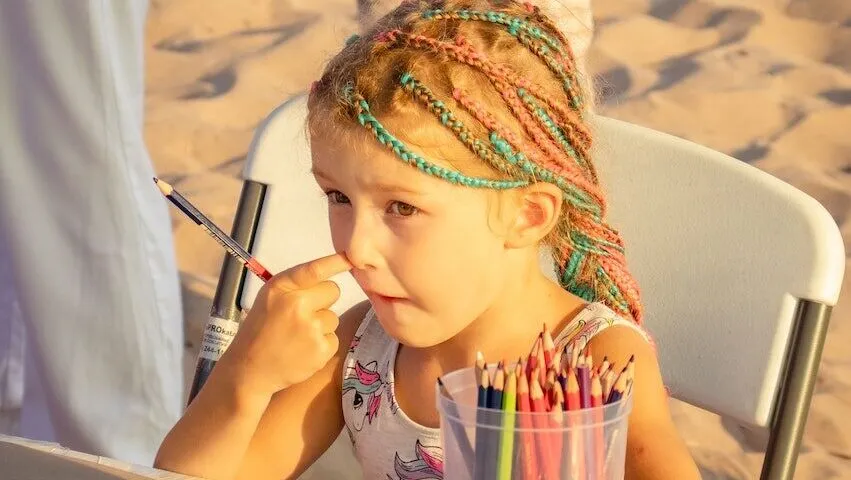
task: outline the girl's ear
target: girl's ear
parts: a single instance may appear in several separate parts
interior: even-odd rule
[[[506,247],[513,248],[522,248],[537,245],[545,238],[558,223],[563,201],[563,192],[556,186],[550,183],[540,182],[528,186],[518,191],[511,225],[506,233]]]

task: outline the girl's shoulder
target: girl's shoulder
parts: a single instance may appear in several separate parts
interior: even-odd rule
[[[636,332],[649,343],[653,343],[650,335],[644,328],[630,320],[623,318],[606,305],[600,302],[587,303],[584,308],[578,312],[558,334],[554,340],[556,347],[561,350],[567,346],[569,351],[575,348],[583,349],[594,336],[611,327],[623,327],[631,329]]]

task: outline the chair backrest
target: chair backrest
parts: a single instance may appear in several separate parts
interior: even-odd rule
[[[756,426],[769,427],[792,329],[797,298],[835,305],[844,270],[844,247],[836,224],[820,203],[778,179],[730,157],[678,138],[601,116],[589,119],[596,134],[595,161],[610,203],[610,222],[625,238],[629,265],[641,286],[646,310],[646,325],[657,340],[664,379],[675,397],[716,413]],[[245,178],[269,185],[252,251],[269,269],[281,270],[332,251],[324,200],[310,174],[310,155],[305,126],[306,98],[300,95],[277,108],[260,128],[248,156]],[[365,297],[349,275],[339,277],[344,295],[336,309],[342,311]],[[242,305],[250,305],[261,284],[251,277],[243,291]]]

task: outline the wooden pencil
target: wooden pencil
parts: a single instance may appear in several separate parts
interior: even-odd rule
[[[582,409],[590,407],[590,368],[586,361],[586,357],[582,354],[580,354],[576,371],[580,394],[581,404]]]
[[[568,432],[567,437],[567,452],[563,458],[563,471],[570,472],[569,478],[574,479],[584,479],[583,438],[581,430],[571,429],[581,423],[582,417],[578,412],[582,409],[579,385],[576,375],[571,371],[567,379],[567,387],[565,393],[566,403],[566,407],[568,414],[568,427],[571,428]]]
[[[535,440],[535,435],[532,430],[534,427],[532,419],[529,415],[532,411],[529,388],[528,378],[525,372],[522,372],[518,381],[518,410],[520,413],[520,429],[521,443],[520,456],[521,460],[519,469],[522,473],[522,479],[529,480],[536,480],[540,478],[540,474],[537,455],[538,455]]]
[[[554,403],[554,392],[558,389],[554,388],[557,383],[556,375],[555,370],[551,369],[546,373],[545,382],[543,386],[545,397],[547,409],[548,411],[552,410]]]
[[[500,430],[502,425],[501,418],[494,412],[490,412],[488,416],[491,424],[487,434],[488,440],[488,444],[486,466],[485,472],[488,480],[496,479],[497,473],[497,463],[499,452]],[[504,362],[500,360],[493,375],[492,394],[489,398],[489,409],[494,410],[501,410],[502,407],[505,383],[505,377]]]
[[[627,387],[625,391],[625,395],[632,391],[632,387],[635,371],[635,356],[632,354],[627,364]]]
[[[555,388],[554,400],[549,418],[553,431],[549,436],[551,439],[551,449],[553,472],[554,478],[561,478],[562,474],[561,470],[564,442],[563,438],[564,428],[564,410],[565,400],[563,392],[560,388]]]
[[[479,375],[479,380],[477,400],[477,425],[475,439],[475,457],[474,480],[486,480],[487,464],[489,460],[487,456],[490,452],[488,450],[488,439],[489,429],[485,427],[488,417],[486,410],[489,405],[489,393],[492,389],[490,382],[489,372],[486,368],[482,368]]]
[[[464,427],[459,421],[451,421],[450,424],[456,438],[461,454],[464,459],[465,467],[469,475],[471,479],[474,474],[474,466],[473,464],[475,456],[473,449]],[[437,382],[442,395],[451,401],[447,405],[450,414],[456,418],[461,418],[457,410],[455,400],[443,383],[439,376]]]
[[[614,364],[612,364],[606,373],[601,382],[603,391],[603,398],[607,400],[616,379],[616,375],[614,367]]]
[[[541,336],[542,341],[541,341],[543,352],[544,359],[547,370],[552,367],[555,353],[555,347],[552,336],[547,327],[546,324],[544,324]]]
[[[597,372],[598,376],[603,377],[608,370],[610,366],[610,363],[607,356],[604,356],[603,360]]]
[[[539,348],[537,356],[537,361],[539,376],[538,380],[541,385],[545,384],[547,370],[546,361],[544,356],[543,339],[541,348]]]
[[[592,418],[595,424],[589,431],[591,439],[589,451],[590,455],[585,456],[589,460],[588,477],[592,479],[602,478],[604,471],[604,452],[605,448],[604,429],[603,422],[604,420],[602,392],[602,386],[598,375],[594,374],[591,381],[591,407],[594,408]]]
[[[527,360],[526,367],[526,374],[528,378],[532,373],[538,366],[537,362],[539,349],[541,348],[541,336],[539,335],[534,343],[529,356]]]
[[[536,439],[536,444],[538,455],[538,460],[540,471],[544,474],[544,478],[557,478],[554,474],[555,470],[553,463],[553,456],[552,447],[546,432],[549,428],[547,416],[542,414],[546,414],[547,410],[544,397],[544,392],[538,379],[540,376],[538,367],[530,379],[530,398],[533,413],[538,414],[533,416],[533,424],[535,429],[538,430],[534,435]]]
[[[624,367],[621,373],[616,380],[606,401],[607,404],[613,403],[621,400],[626,390],[627,386],[627,371],[628,367]]]
[[[512,472],[512,465],[514,454],[514,439],[515,435],[517,379],[515,369],[510,369],[506,375],[502,405],[503,413],[498,452],[496,478],[499,480],[511,480]]]
[[[154,176],[153,181],[164,196],[175,206],[225,248],[226,252],[234,257],[265,282],[272,278],[272,274],[237,242],[224,232],[190,202],[168,183]]]

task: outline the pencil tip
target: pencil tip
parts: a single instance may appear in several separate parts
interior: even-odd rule
[[[154,178],[154,182],[162,193],[162,194],[167,196],[171,194],[173,190],[173,188],[171,185],[164,181],[155,177]]]
[[[444,385],[441,378],[439,377],[437,377],[437,382],[439,386],[443,387]]]

